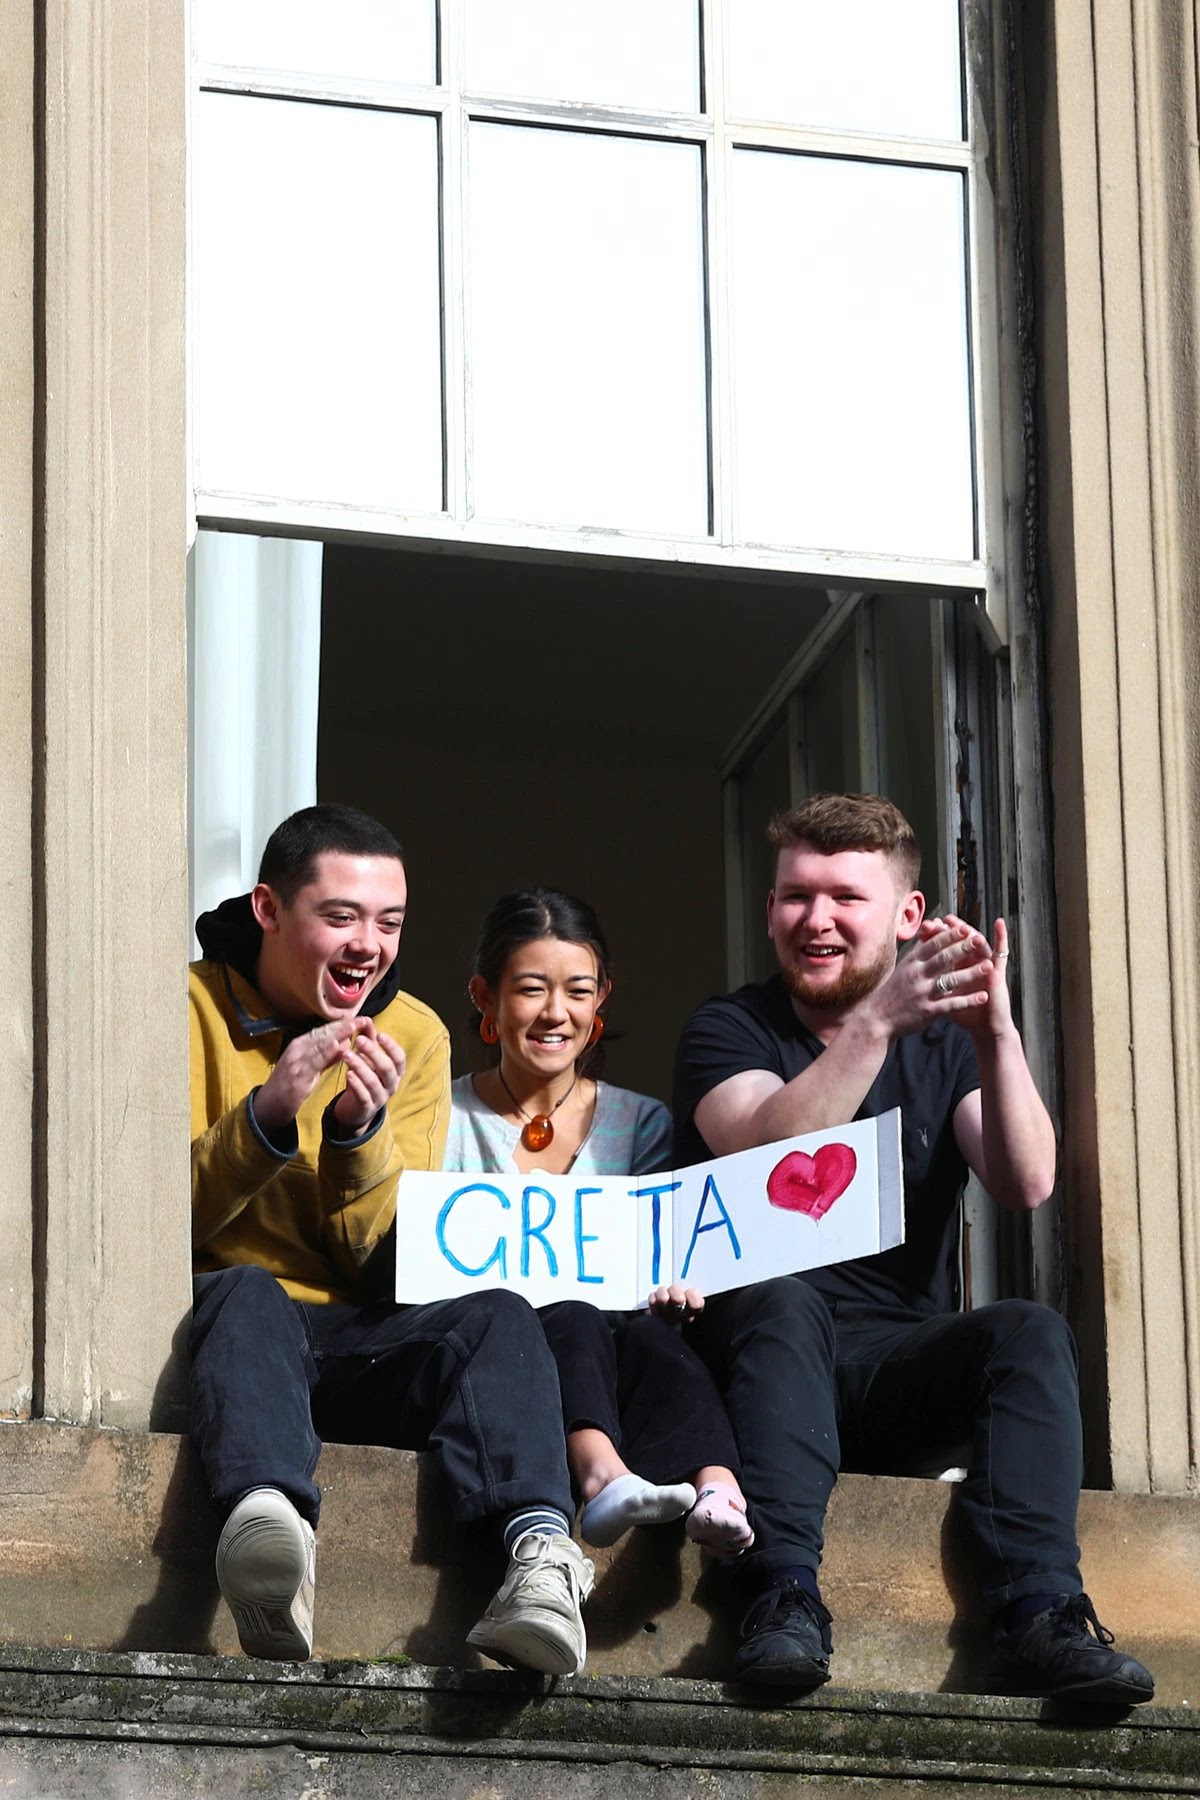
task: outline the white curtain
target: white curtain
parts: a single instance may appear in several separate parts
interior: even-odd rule
[[[273,827],[291,812],[315,802],[319,678],[322,551],[321,543],[201,530],[197,535],[188,566],[190,829],[189,891],[192,921],[219,901],[252,888],[263,846]]]

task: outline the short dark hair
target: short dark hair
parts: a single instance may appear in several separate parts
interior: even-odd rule
[[[266,845],[259,868],[258,881],[272,887],[286,905],[291,905],[299,891],[315,877],[317,858],[326,853],[392,858],[404,864],[404,854],[395,836],[376,819],[350,806],[322,803],[299,810],[283,821],[272,833]]]
[[[913,828],[892,801],[878,794],[847,793],[843,794],[817,794],[799,806],[775,814],[768,827],[768,840],[777,852],[803,843],[828,856],[843,851],[881,852],[893,861],[906,889],[915,889],[920,876],[921,848]]]
[[[607,942],[594,909],[584,900],[558,890],[536,887],[501,896],[490,909],[482,925],[473,960],[473,972],[493,991],[499,984],[510,958],[526,944],[547,938],[589,946],[596,958],[599,980],[602,987],[610,978],[611,964]]]

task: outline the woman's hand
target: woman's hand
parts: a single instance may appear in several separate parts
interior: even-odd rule
[[[662,1285],[652,1291],[648,1300],[649,1310],[658,1317],[674,1323],[684,1323],[695,1319],[703,1310],[705,1303],[703,1294],[699,1290],[676,1283],[669,1286]]]

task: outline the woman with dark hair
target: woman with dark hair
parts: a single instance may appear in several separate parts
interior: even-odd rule
[[[501,897],[484,920],[469,987],[483,1041],[498,1052],[493,1067],[454,1082],[445,1166],[452,1170],[635,1175],[660,1170],[669,1165],[672,1142],[671,1116],[660,1102],[599,1080],[593,1071],[612,979],[608,947],[594,911],[585,902],[555,890],[537,888]],[[737,1451],[719,1394],[707,1369],[673,1326],[704,1307],[698,1291],[677,1286],[655,1290],[646,1314],[611,1315],[579,1300],[556,1303],[539,1313],[561,1378],[569,1466],[583,1502],[580,1533],[591,1545],[610,1545],[635,1524],[658,1523],[687,1514],[686,1533],[718,1557],[736,1556],[754,1540],[736,1474]]]

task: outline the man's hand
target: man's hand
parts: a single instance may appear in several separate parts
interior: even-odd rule
[[[973,978],[979,998],[974,1006],[958,1018],[972,1039],[980,1072],[980,1088],[963,1097],[954,1114],[954,1136],[966,1161],[998,1204],[1013,1210],[1031,1210],[1048,1198],[1055,1183],[1057,1149],[1053,1124],[1035,1086],[1012,1015],[1007,984],[1008,938],[1004,919],[994,921],[994,947],[986,964],[980,964]]]
[[[994,947],[989,948],[989,960],[976,965],[972,984],[974,1004],[959,1016],[958,1021],[971,1035],[978,1053],[986,1042],[1006,1036],[1014,1030],[1007,979],[1007,965],[1009,954],[1007,926],[1002,917],[994,923]]]
[[[670,1285],[661,1285],[652,1291],[648,1299],[649,1310],[657,1316],[673,1323],[688,1322],[697,1317],[703,1309],[705,1302],[703,1294],[697,1289],[675,1283]]]
[[[292,1040],[254,1099],[254,1114],[261,1129],[269,1135],[292,1122],[326,1070],[339,1061],[346,1065],[346,1088],[333,1108],[340,1129],[348,1138],[360,1134],[397,1087],[404,1073],[405,1053],[387,1034],[378,1033],[370,1018],[348,1018],[330,1022]]]
[[[911,949],[868,1003],[890,1039],[921,1030],[938,1018],[951,1017],[974,1035],[985,1007],[989,1010],[995,988],[1006,991],[1002,964],[998,966],[986,937],[951,913],[943,919],[924,919]]]
[[[406,1058],[403,1048],[386,1033],[378,1032],[370,1018],[357,1020],[359,1029],[354,1038],[342,1046],[342,1058],[346,1067],[346,1087],[334,1105],[333,1112],[340,1131],[347,1136],[360,1135],[397,1090],[405,1072]]]

